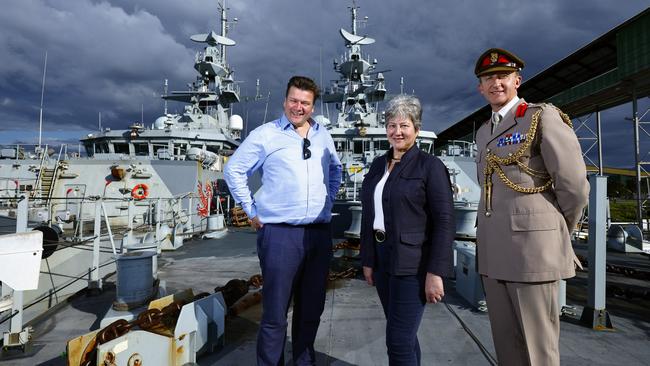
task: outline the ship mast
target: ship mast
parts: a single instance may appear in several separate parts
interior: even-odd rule
[[[221,17],[220,21],[221,27],[221,36],[226,37],[227,33],[227,24],[226,11],[225,0],[223,0],[219,6],[219,7],[221,11]],[[221,63],[225,65],[226,61],[226,47],[224,44],[220,44]]]
[[[45,53],[44,67],[42,83],[42,87],[40,104],[39,117],[39,129],[38,146],[39,152],[41,151],[42,137],[42,129],[43,113],[43,109],[44,91],[46,74],[47,62],[47,50]]]
[[[356,23],[357,15],[357,9],[360,8],[356,6],[356,1],[353,1],[353,6],[351,7],[352,17],[352,34],[357,35],[357,21]]]

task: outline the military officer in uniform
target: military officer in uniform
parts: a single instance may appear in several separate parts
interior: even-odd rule
[[[588,200],[589,187],[580,146],[568,117],[552,105],[527,103],[516,95],[522,79],[520,73],[525,63],[514,54],[502,49],[492,48],[483,53],[476,62],[475,73],[479,80],[478,89],[492,107],[492,117],[479,128],[476,138],[478,176],[482,191],[478,220],[477,237],[478,271],[482,277],[497,357],[500,365],[559,365],[559,315],[558,294],[559,280],[573,277],[577,261],[570,242],[570,236]]]

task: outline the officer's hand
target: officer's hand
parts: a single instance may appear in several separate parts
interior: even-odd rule
[[[430,303],[436,303],[442,300],[444,296],[444,288],[442,278],[439,276],[431,273],[427,273],[425,283],[425,291],[426,301]]]
[[[251,226],[256,230],[257,230],[263,227],[263,225],[259,219],[258,216],[256,216],[252,218],[251,222]]]
[[[370,286],[374,286],[373,275],[373,268],[365,266],[363,266],[363,273],[366,281]]]

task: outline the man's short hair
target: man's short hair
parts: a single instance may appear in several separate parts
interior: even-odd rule
[[[285,98],[288,96],[289,90],[292,87],[305,91],[310,91],[313,93],[314,97],[313,101],[315,102],[320,96],[320,90],[317,84],[311,79],[307,77],[301,76],[293,76],[289,81],[286,89]]]

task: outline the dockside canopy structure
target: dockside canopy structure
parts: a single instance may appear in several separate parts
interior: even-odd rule
[[[552,102],[572,117],[578,117],[598,110],[602,110],[632,101],[635,93],[637,99],[650,95],[650,7],[644,11],[608,32],[550,67],[524,82],[518,92],[519,96],[534,102]],[[462,138],[471,138],[474,127],[490,118],[490,108],[486,105],[438,134],[438,140],[442,142]]]
[[[642,125],[650,123],[641,122],[637,106],[637,100],[650,95],[650,7],[548,68],[523,83],[518,92],[519,96],[531,102],[550,102],[559,107],[573,119],[591,114],[596,114],[598,152],[599,152],[598,170],[602,175],[602,152],[600,141],[600,111],[627,103],[632,102],[632,118],[634,123],[635,157],[637,176],[637,217],[642,228],[642,212],[643,200],[641,196],[641,171],[650,166],[650,161],[643,161],[646,151],[642,157],[639,150],[639,128],[650,137],[650,133]],[[473,140],[476,128],[490,117],[490,107],[486,105],[438,134],[438,147],[452,140]]]

